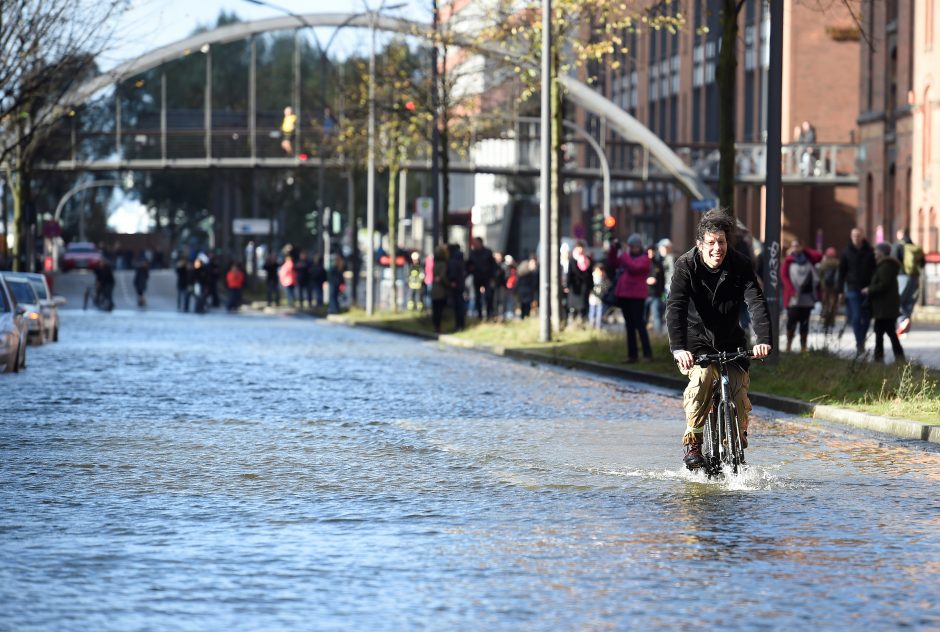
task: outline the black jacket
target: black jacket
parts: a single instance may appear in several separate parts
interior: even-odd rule
[[[742,304],[747,303],[759,344],[773,345],[770,315],[767,305],[750,260],[731,248],[721,266],[714,297],[704,283],[708,271],[697,250],[693,248],[676,259],[666,310],[666,320],[671,351],[686,350],[695,355],[720,351],[734,351],[739,348],[749,348],[749,340],[739,323]]]
[[[860,290],[869,286],[875,269],[875,259],[873,249],[867,240],[863,240],[861,248],[857,248],[851,243],[845,248],[840,259],[839,274],[837,288],[840,293],[846,288],[850,290]]]

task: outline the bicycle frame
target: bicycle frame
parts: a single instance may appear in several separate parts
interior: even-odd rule
[[[743,447],[739,430],[736,407],[731,399],[730,388],[730,378],[727,365],[740,359],[750,357],[749,353],[741,349],[736,352],[721,352],[717,354],[703,355],[696,358],[696,365],[705,366],[716,364],[719,368],[718,388],[713,392],[713,405],[706,422],[703,434],[702,454],[705,461],[704,470],[709,478],[721,475],[724,466],[728,466],[733,474],[737,474],[745,464]]]

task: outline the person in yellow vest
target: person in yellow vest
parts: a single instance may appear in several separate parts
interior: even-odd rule
[[[288,106],[284,108],[284,116],[281,125],[281,147],[289,155],[293,155],[292,143],[292,139],[295,129],[297,117],[293,112],[292,107]]]

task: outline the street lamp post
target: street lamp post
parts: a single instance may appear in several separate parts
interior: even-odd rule
[[[368,101],[368,149],[367,172],[367,226],[368,242],[366,268],[367,281],[366,286],[366,309],[367,315],[373,315],[375,307],[374,286],[374,270],[375,248],[374,238],[375,226],[375,98],[374,90],[375,78],[375,50],[376,20],[380,11],[400,8],[404,4],[398,4],[386,7],[384,0],[377,10],[369,10],[370,42]]]
[[[550,260],[549,241],[550,237],[551,173],[551,135],[550,131],[551,111],[551,0],[542,0],[541,91],[541,147],[540,188],[541,206],[540,210],[539,285],[539,340],[545,343],[551,339]]]
[[[374,184],[375,186],[374,145],[375,126],[374,97],[375,67],[375,13],[370,13],[370,39],[371,37],[369,65],[368,106],[368,146],[367,169],[367,230],[368,240],[366,270],[367,281],[366,286],[366,312],[370,317],[374,312],[374,268],[375,248],[374,244],[375,198]]]

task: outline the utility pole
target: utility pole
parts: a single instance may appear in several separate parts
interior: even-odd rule
[[[432,189],[432,251],[440,242],[440,212],[448,212],[440,207],[440,168],[439,161],[440,141],[439,118],[439,95],[438,84],[439,80],[438,59],[438,46],[437,37],[439,26],[439,17],[437,0],[433,0],[432,5],[433,18],[432,65],[432,85],[431,89],[432,119],[432,162],[431,167]]]
[[[551,156],[552,152],[551,133],[551,52],[552,48],[551,25],[551,0],[542,0],[541,92],[541,141],[540,194],[541,199],[540,218],[539,277],[539,341],[546,342],[551,340],[551,302],[550,281],[551,277],[549,244],[550,236],[551,206]]]
[[[768,5],[770,17],[769,59],[768,80],[766,189],[764,232],[764,291],[770,313],[773,342],[772,363],[779,359],[780,273],[781,193],[781,146],[782,92],[783,0],[772,0]]]
[[[368,149],[367,172],[367,233],[368,241],[366,267],[366,313],[371,317],[374,313],[374,270],[375,248],[374,242],[375,220],[375,149],[374,145],[375,127],[375,111],[374,94],[375,72],[375,12],[370,12],[370,31],[371,41],[369,63],[368,107]]]

